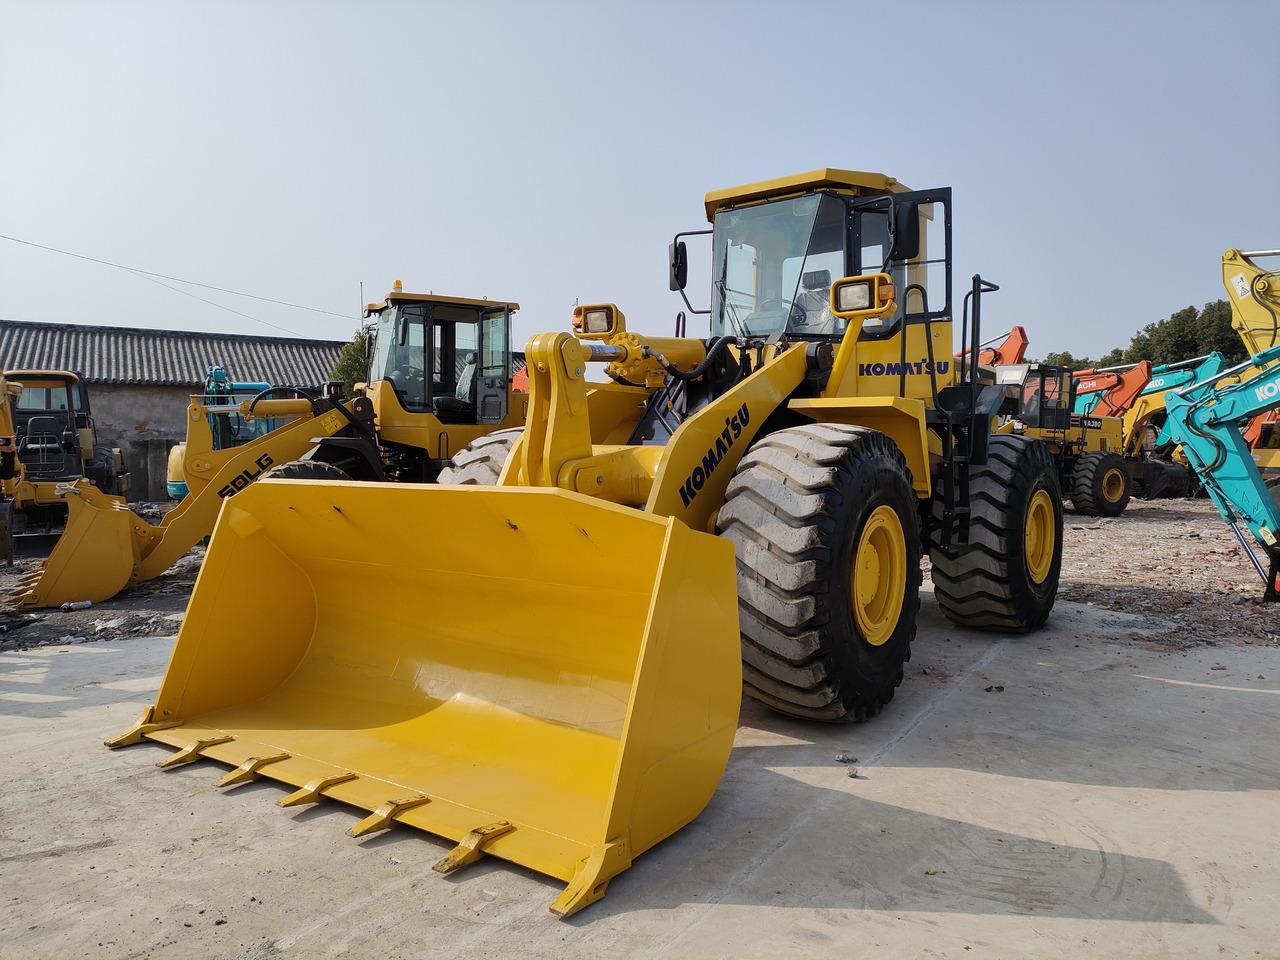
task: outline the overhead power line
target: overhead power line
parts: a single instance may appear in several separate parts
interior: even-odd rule
[[[239,291],[219,286],[164,274],[85,255],[12,236],[0,234],[0,239],[70,257],[120,269],[141,276],[180,283],[259,301],[346,319],[350,319],[349,315],[325,309]],[[194,298],[261,323],[280,329],[284,328],[199,297]],[[176,288],[168,287],[177,292],[186,293]]]
[[[128,271],[139,278],[159,285],[174,292],[197,300],[225,311],[278,330],[300,337],[305,336],[297,331],[259,318],[204,297],[199,296],[187,290],[172,285],[145,273],[134,271]]]

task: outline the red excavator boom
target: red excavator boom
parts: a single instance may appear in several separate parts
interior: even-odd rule
[[[1121,417],[1134,403],[1152,378],[1152,365],[1150,361],[1141,362],[1121,372],[1105,371],[1090,369],[1075,371],[1072,376],[1076,379],[1076,397],[1097,393],[1103,394],[1090,412],[1095,416]]]

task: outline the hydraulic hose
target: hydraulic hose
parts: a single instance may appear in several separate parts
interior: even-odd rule
[[[697,379],[703,376],[707,372],[724,349],[731,344],[741,344],[737,337],[722,337],[715,341],[702,361],[689,371],[683,371],[670,362],[662,353],[648,346],[643,347],[643,356],[647,358],[652,357],[675,379],[685,381]]]

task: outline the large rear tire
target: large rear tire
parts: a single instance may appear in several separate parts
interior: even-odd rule
[[[523,431],[523,426],[496,431],[473,441],[456,454],[440,472],[436,482],[441,484],[496,485],[502,469],[514,444]]]
[[[1042,626],[1055,603],[1061,567],[1063,522],[1061,493],[1055,462],[1045,443],[1018,436],[992,436],[986,465],[975,468],[970,481],[970,542],[946,549],[935,546],[930,549],[935,596],[944,614],[958,625],[1004,632],[1027,632]],[[941,510],[941,504],[935,504],[935,517]]]
[[[745,693],[784,714],[815,720],[860,721],[876,715],[895,693],[916,632],[921,574],[917,503],[910,472],[900,451],[888,436],[866,428],[839,424],[815,424],[777,430],[756,443],[738,465],[717,520],[718,531],[735,545]]]
[[[1087,454],[1076,461],[1071,476],[1071,499],[1076,512],[1091,516],[1115,517],[1121,514],[1128,505],[1131,495],[1130,475],[1125,460],[1116,453],[1099,451]]]

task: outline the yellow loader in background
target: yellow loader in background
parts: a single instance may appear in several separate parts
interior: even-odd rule
[[[272,387],[239,404],[219,401],[211,394],[193,397],[187,411],[188,435],[180,464],[188,495],[155,526],[130,511],[122,498],[109,496],[86,483],[50,485],[49,496],[67,502],[67,527],[46,561],[1,602],[14,609],[32,609],[85,600],[100,602],[160,575],[212,530],[223,500],[266,474],[300,479],[425,481],[433,479],[452,454],[477,438],[523,422],[528,394],[512,390],[510,326],[516,303],[409,293],[397,281],[385,301],[367,307],[371,318],[369,384],[358,385],[355,398],[343,402],[334,383],[319,400],[291,387]],[[218,441],[214,427],[238,415],[255,423],[280,419],[283,425],[249,442],[232,447]]]
[[[108,495],[84,480],[59,485],[55,493],[67,504],[66,527],[47,558],[2,600],[4,605],[13,610],[37,609],[81,601],[103,602],[128,587],[159,577],[179,558],[211,532],[223,500],[240,492],[269,469],[304,453],[318,436],[331,435],[353,426],[362,430],[371,416],[367,399],[345,405],[335,398],[318,399],[302,396],[285,399],[256,398],[222,408],[205,404],[200,397],[193,397],[187,409],[187,434],[184,472],[189,494],[154,526],[130,510],[124,498]],[[233,413],[250,420],[258,417],[284,419],[283,426],[247,444],[216,450],[211,423],[218,415]]]
[[[518,303],[405,292],[398,279],[384,301],[366,305],[366,318],[370,319],[368,383],[356,385],[355,392],[372,402],[375,432],[322,438],[299,460],[276,469],[274,476],[302,479],[420,482],[434,481],[453,455],[480,438],[519,427],[527,412],[528,394],[514,384],[510,327]]]
[[[83,480],[110,496],[126,492],[131,480],[119,449],[100,443],[91,410],[88,386],[76,373],[65,370],[10,370],[3,373],[7,388],[0,397],[0,438],[8,438],[11,455],[0,474],[0,550],[12,555],[12,537],[57,535],[63,528],[67,510],[58,489],[63,485]]]
[[[293,786],[284,807],[333,798],[369,811],[349,832],[358,837],[403,822],[457,842],[435,869],[448,873],[491,853],[566,882],[551,911],[565,917],[598,899],[634,858],[696,817],[714,792],[732,747],[742,689],[791,715],[843,722],[873,716],[894,696],[916,629],[923,549],[930,550],[939,605],[957,623],[1011,632],[1038,628],[1053,609],[1061,556],[1061,509],[1055,465],[1042,442],[990,435],[995,416],[1017,413],[1016,389],[959,377],[951,362],[953,311],[963,314],[961,348],[980,343],[981,298],[996,287],[975,277],[961,304],[952,297],[950,189],[912,192],[885,175],[828,169],[711,193],[713,297],[708,338],[640,336],[612,303],[577,308],[582,334],[544,333],[528,341],[529,415],[494,486],[349,483],[266,479],[225,504],[156,703],[108,746],[152,740],[178,748],[163,767],[207,757],[232,766],[227,787],[265,776]],[[672,249],[671,287],[686,287],[687,251],[678,238]],[[603,364],[613,383],[588,384],[587,364]]]

